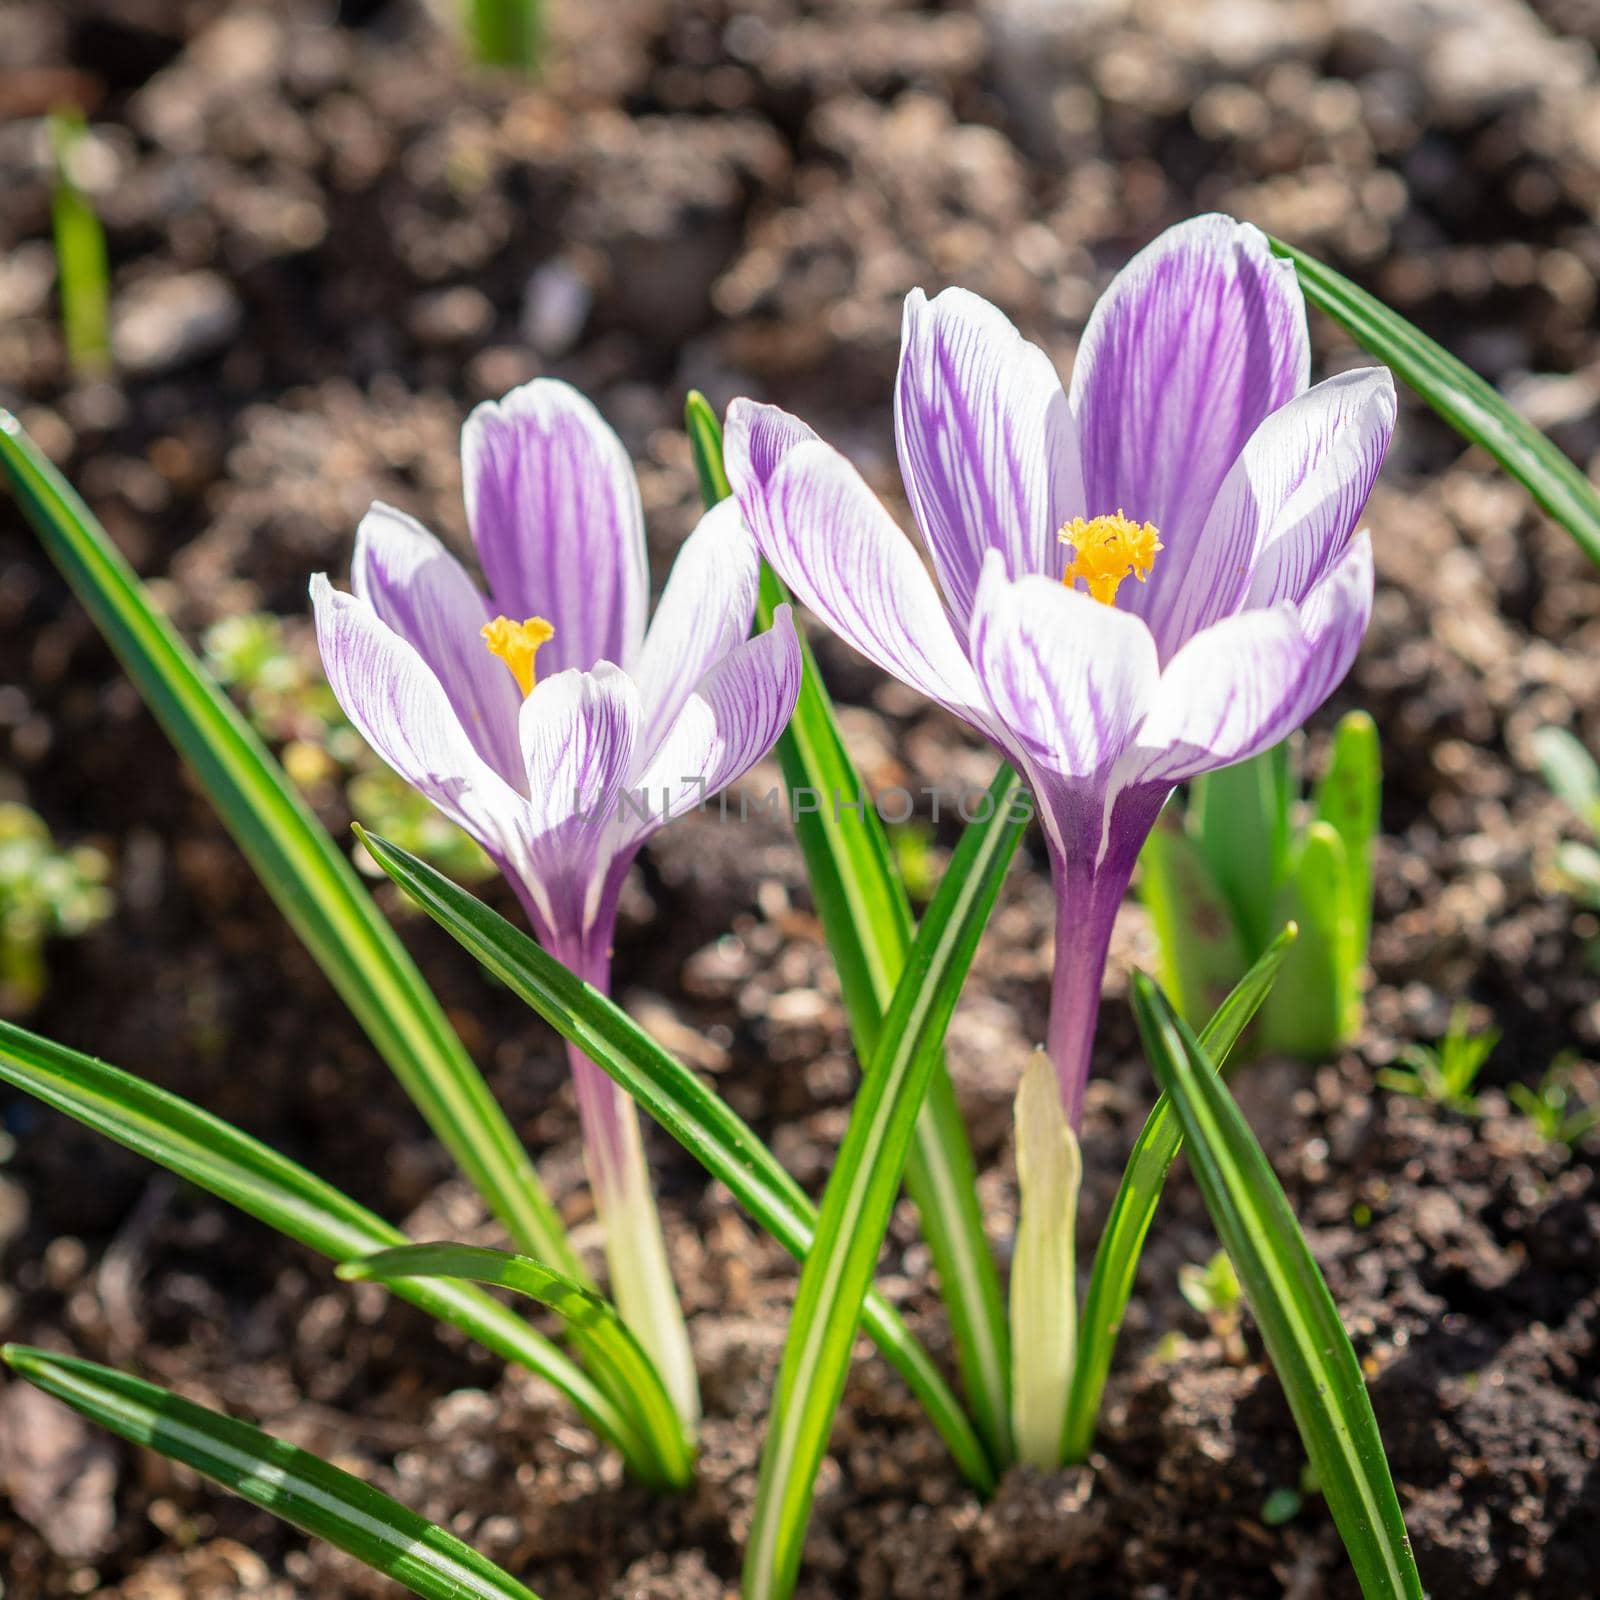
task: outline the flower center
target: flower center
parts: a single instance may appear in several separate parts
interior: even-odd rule
[[[504,662],[513,675],[524,697],[531,693],[536,683],[535,658],[540,647],[554,636],[554,627],[542,617],[531,617],[522,622],[515,622],[502,615],[482,627],[481,634],[490,652]]]
[[[1120,584],[1130,575],[1143,584],[1162,546],[1156,526],[1149,522],[1138,524],[1125,517],[1120,509],[1115,515],[1101,515],[1087,521],[1076,517],[1062,527],[1057,538],[1074,552],[1063,574],[1063,582],[1070,586],[1083,579],[1093,600],[1109,605],[1113,604]]]

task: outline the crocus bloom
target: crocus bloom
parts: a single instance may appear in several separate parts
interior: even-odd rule
[[[727,465],[737,498],[764,554],[800,598],[861,654],[966,720],[1020,767],[1035,792],[1051,858],[1059,911],[1048,1047],[1069,1121],[1079,1124],[1111,928],[1143,842],[1176,783],[1250,757],[1285,737],[1325,700],[1350,667],[1370,615],[1374,573],[1368,537],[1353,532],[1392,435],[1396,399],[1387,371],[1363,367],[1308,388],[1309,351],[1304,306],[1292,265],[1273,257],[1261,232],[1218,215],[1175,226],[1128,263],[1093,311],[1065,391],[1050,363],[995,307],[962,290],[908,296],[895,401],[900,470],[935,576],[849,463],[800,421],[775,408],[739,400],[728,413]]]
[[[428,530],[395,509],[376,504],[359,527],[350,595],[335,590],[321,574],[311,582],[319,642],[330,684],[351,721],[389,765],[485,847],[517,891],[540,942],[595,987],[606,990],[618,896],[628,866],[649,834],[737,778],[768,752],[791,714],[801,681],[798,642],[786,607],[768,632],[750,640],[758,577],[758,554],[731,500],[707,513],[682,547],[651,625],[645,628],[649,584],[640,494],[623,445],[589,402],[564,383],[540,379],[472,412],[462,438],[468,520],[490,598]],[[625,1318],[654,1357],[686,1417],[696,1412],[694,1372],[647,1178],[635,1105],[594,1062],[569,1048],[596,1205],[604,1221],[613,1292]]]

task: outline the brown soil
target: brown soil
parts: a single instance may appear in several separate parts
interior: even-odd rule
[[[405,0],[212,5],[182,0],[14,0],[0,15],[0,400],[17,407],[191,634],[223,613],[266,605],[304,623],[308,572],[345,569],[357,517],[379,495],[462,537],[454,437],[467,405],[544,370],[593,393],[639,460],[660,563],[693,520],[693,470],[676,422],[685,388],[766,395],[802,411],[893,492],[888,403],[903,291],[958,281],[997,300],[1067,365],[1092,297],[1127,251],[1187,212],[1221,207],[1290,235],[1378,290],[1520,399],[1580,461],[1600,451],[1600,349],[1594,330],[1600,191],[1600,13],[1586,0],[1308,0],[1298,5],[792,0],[550,0],[557,41],[542,88],[457,70],[447,41]],[[1425,1578],[1438,1597],[1591,1594],[1600,1562],[1600,1199],[1591,1154],[1544,1147],[1493,1087],[1476,1121],[1374,1090],[1374,1071],[1468,996],[1506,1030],[1488,1079],[1536,1081],[1558,1051],[1594,1052],[1600,1019],[1584,945],[1600,928],[1550,888],[1549,852],[1572,821],[1530,773],[1528,734],[1553,721],[1600,741],[1600,585],[1567,539],[1413,404],[1370,512],[1383,586],[1361,664],[1316,728],[1355,703],[1378,715],[1387,764],[1370,1025],[1359,1049],[1320,1070],[1266,1062],[1238,1080],[1361,1350]],[[652,1147],[706,1388],[705,1465],[692,1493],[653,1499],[537,1384],[71,1123],[0,1098],[15,1152],[0,1179],[0,1332],[131,1367],[332,1456],[455,1529],[550,1599],[721,1596],[733,1589],[794,1269],[665,1138]],[[0,757],[63,838],[101,842],[118,863],[116,920],[52,956],[52,989],[31,1025],[195,1097],[427,1237],[496,1234],[277,915],[14,513],[0,507]],[[1046,1478],[1020,1471],[980,1505],[896,1381],[870,1356],[856,1366],[820,1489],[803,1590],[810,1597],[1337,1597],[1354,1589],[1321,1501],[1269,1528],[1262,1507],[1302,1466],[1293,1424],[1256,1343],[1236,1366],[1175,1292],[1176,1269],[1216,1248],[1197,1194],[1180,1171],[1150,1242],[1092,1465]],[[835,983],[787,828],[689,820],[657,839],[636,878],[619,947],[619,990],[632,1011],[703,1070],[814,1189],[841,1135],[854,1074]],[[370,1574],[148,1455],[104,1442],[15,1383],[0,1398],[0,1566],[7,1600],[90,1593],[127,1598],[382,1594]],[[1010,1233],[1009,1101],[1020,1056],[1042,1031],[1050,929],[1042,860],[1024,850],[949,1038],[997,1245]],[[591,1250],[573,1107],[556,1041],[432,928],[409,918],[405,934]],[[54,322],[39,112],[69,94],[92,104],[123,370],[115,385],[71,385]],[[985,782],[993,762],[954,727],[823,639],[820,654],[870,779]],[[1087,1244],[1152,1094],[1121,993],[1127,964],[1151,953],[1134,907],[1121,927],[1085,1140]],[[949,1352],[911,1216],[898,1215],[881,1281],[938,1351]],[[1358,359],[1318,322],[1326,363]]]

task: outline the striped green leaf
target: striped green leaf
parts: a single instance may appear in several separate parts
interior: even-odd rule
[[[508,1288],[556,1312],[591,1370],[606,1377],[609,1393],[632,1396],[642,1425],[675,1486],[686,1486],[693,1475],[694,1444],[655,1366],[612,1304],[593,1291],[530,1258],[498,1250],[452,1243],[426,1243],[389,1249],[342,1264],[336,1271],[341,1278],[392,1283],[422,1278],[462,1280]]]
[[[1424,1594],[1359,1362],[1320,1271],[1269,1162],[1203,1048],[1148,975],[1135,973],[1132,988],[1133,1007],[1149,1061],[1182,1122],[1192,1169],[1221,1242],[1231,1259],[1288,1400],[1310,1462],[1367,1600],[1424,1600]]]
[[[993,814],[1006,819],[998,826],[968,827],[919,929],[881,1029],[876,1056],[864,1074],[823,1200],[814,1245],[805,1260],[767,1429],[744,1571],[744,1600],[785,1600],[795,1587],[816,1478],[844,1387],[860,1315],[898,1191],[926,1090],[941,1059],[942,1039],[1027,816],[1012,816],[1019,780],[1009,766],[1002,766],[989,791]]]
[[[796,1258],[803,1260],[813,1246],[817,1211],[796,1182],[733,1110],[608,999],[546,953],[533,940],[432,867],[381,838],[358,830],[372,857],[403,891],[453,936],[489,971],[602,1068],[712,1175],[722,1181],[756,1221]],[[942,1375],[899,1316],[875,1291],[867,1296],[862,1320],[868,1333],[922,1403],[964,1475],[983,1493],[993,1488],[996,1478],[983,1445]]]
[[[204,1189],[322,1255],[341,1263],[408,1243],[403,1234],[331,1185],[219,1118],[139,1078],[8,1023],[0,1022],[0,1079]],[[558,1348],[484,1292],[457,1283],[405,1280],[392,1283],[392,1291],[440,1320],[456,1326],[490,1350],[539,1374],[560,1390],[601,1434],[617,1446],[635,1473],[646,1481],[666,1485],[671,1477],[631,1418]]]
[[[1086,1458],[1092,1445],[1102,1397],[1145,1240],[1172,1165],[1182,1145],[1183,1129],[1165,1092],[1158,1099],[1132,1149],[1097,1247],[1080,1325],[1080,1340],[1064,1426],[1063,1459],[1072,1463]],[[1220,1068],[1268,994],[1298,933],[1292,923],[1278,935],[1229,994],[1201,1032],[1199,1041]]]
[[[307,1451],[245,1423],[189,1401],[161,1387],[89,1361],[13,1344],[0,1352],[10,1369],[110,1432],[178,1462],[298,1528],[324,1540],[428,1600],[538,1600],[530,1590],[449,1533],[359,1479]]]
[[[1600,492],[1553,442],[1516,412],[1486,381],[1397,313],[1329,267],[1276,238],[1271,248],[1294,263],[1306,299],[1340,323],[1360,345],[1386,364],[1459,434],[1484,448],[1572,536],[1590,560],[1600,566]]]
[[[908,956],[916,921],[881,821],[841,738],[833,706],[802,635],[804,675],[796,710],[777,748],[788,792],[820,797],[814,810],[796,805],[795,827],[827,948],[835,960],[858,1061],[873,1061],[887,1010]],[[916,1204],[954,1336],[963,1385],[992,1458],[1001,1465],[1011,1460],[1008,1329],[998,1274],[984,1234],[971,1147],[943,1060],[935,1064],[904,1180]],[[723,466],[721,430],[703,395],[689,394],[685,416],[705,503],[711,506],[731,493]],[[790,599],[777,575],[763,566],[757,613],[757,626],[769,627],[776,608]],[[993,813],[981,826],[1002,827],[1006,819]]]
[[[345,859],[265,746],[158,610],[88,508],[10,414],[0,410],[0,464],[19,505],[172,742],[191,768],[260,879],[432,1128],[520,1246],[580,1280],[586,1276],[522,1146],[413,963]]]

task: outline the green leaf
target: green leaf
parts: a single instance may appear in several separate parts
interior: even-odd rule
[[[1149,835],[1140,855],[1139,896],[1149,912],[1156,936],[1162,976],[1177,999],[1182,1014],[1194,1024],[1211,1015],[1247,964],[1230,906],[1213,879],[1200,846],[1173,817],[1163,816]]]
[[[10,414],[0,409],[0,465],[20,506],[167,734],[193,771],[262,882],[444,1145],[521,1246],[581,1281],[586,1276],[522,1146],[408,955],[343,856],[244,718],[205,672],[169,622],[154,609],[137,578],[83,502]]]
[[[873,1061],[885,1016],[911,946],[915,918],[883,827],[841,737],[831,702],[802,634],[803,681],[796,710],[776,749],[795,811],[794,823],[826,944],[837,968],[857,1058],[865,1064]],[[964,1387],[993,1460],[1003,1464],[1013,1457],[1009,1415],[1009,1338],[998,1274],[984,1234],[971,1144],[943,1061],[936,1064],[905,1175],[906,1187],[917,1207],[951,1324]],[[703,396],[691,392],[686,404],[686,424],[707,506],[728,496],[720,427]],[[777,575],[763,565],[756,623],[764,629],[789,597]],[[995,812],[983,826],[1003,828],[1007,817]],[[821,797],[814,810],[797,803],[801,795]],[[859,812],[842,809],[840,803],[863,803]]]
[[[247,1424],[184,1399],[166,1389],[92,1362],[13,1344],[0,1353],[7,1365],[28,1381],[116,1435],[183,1464],[292,1525],[331,1544],[428,1600],[538,1600],[532,1592],[458,1539],[357,1478],[314,1455]]]
[[[768,1422],[744,1571],[744,1600],[780,1600],[793,1592],[816,1478],[843,1390],[862,1309],[910,1152],[923,1097],[940,1062],[942,1041],[978,942],[1023,829],[1014,819],[1000,827],[968,826],[923,920],[881,1029],[875,1058],[864,1073],[822,1203],[814,1243],[805,1259]],[[1001,768],[989,790],[995,815],[1008,816],[1019,781],[1009,767]]]
[[[1315,1063],[1335,1054],[1346,1036],[1346,1022],[1350,1009],[1348,992],[1357,980],[1352,972],[1354,935],[1346,886],[1348,859],[1342,838],[1331,824],[1318,820],[1307,828],[1280,905],[1281,915],[1298,923],[1301,935],[1287,959],[1277,985],[1262,1009],[1261,1048]]]
[[[1102,1396],[1146,1237],[1172,1165],[1182,1145],[1183,1131],[1165,1092],[1158,1099],[1132,1149],[1096,1250],[1080,1326],[1080,1341],[1064,1429],[1063,1460],[1083,1461],[1092,1446]],[[1279,934],[1221,1004],[1199,1036],[1204,1046],[1220,1069],[1270,990],[1299,931],[1291,924]]]
[[[804,1192],[740,1118],[609,999],[578,978],[513,925],[425,863],[384,840],[357,829],[370,854],[402,890],[464,946],[489,971],[588,1056],[736,1197],[762,1227],[797,1259],[805,1259],[814,1243],[816,1211]],[[983,1493],[993,1488],[996,1479],[983,1446],[941,1374],[895,1311],[875,1292],[868,1294],[863,1314],[865,1328],[929,1413],[961,1471]]]
[[[1249,760],[1204,775],[1191,783],[1188,824],[1231,911],[1247,959],[1253,959],[1270,942],[1278,891],[1288,867],[1290,836],[1291,775],[1288,743],[1283,742]]]
[[[1313,1469],[1368,1600],[1423,1600],[1424,1594],[1359,1363],[1331,1296],[1269,1162],[1200,1044],[1147,975],[1134,973],[1131,998],[1150,1065],[1175,1106],[1188,1142],[1191,1166],[1221,1242],[1233,1261],[1271,1362],[1282,1383]]]
[[[8,1023],[0,1022],[0,1079],[169,1170],[326,1257],[343,1262],[408,1243],[402,1233],[323,1180],[215,1116],[143,1080]],[[452,1324],[503,1358],[529,1367],[565,1394],[601,1435],[613,1441],[637,1474],[649,1482],[666,1483],[666,1475],[628,1417],[567,1356],[486,1293],[457,1284],[405,1281],[392,1284],[393,1292],[442,1321]]]
[[[109,332],[109,268],[105,235],[93,206],[74,175],[75,153],[86,140],[86,123],[80,111],[55,112],[47,120],[48,136],[55,170],[51,201],[52,226],[64,337],[72,367],[80,377],[103,377],[112,365]]]
[[[536,75],[541,63],[544,39],[543,14],[545,0],[463,0],[465,27],[473,58],[481,66],[512,68],[530,76]]]
[[[1272,250],[1293,262],[1306,298],[1345,328],[1355,340],[1389,367],[1464,438],[1483,447],[1509,474],[1527,488],[1538,504],[1570,533],[1590,560],[1600,566],[1600,494],[1573,462],[1543,434],[1519,415],[1492,387],[1416,327],[1332,269],[1286,243],[1272,239]]]
[[[528,1257],[485,1248],[452,1243],[427,1243],[398,1247],[343,1263],[337,1270],[339,1278],[389,1283],[420,1278],[458,1279],[503,1287],[528,1297],[555,1312],[567,1326],[573,1342],[593,1371],[607,1375],[609,1393],[633,1396],[641,1422],[674,1486],[688,1485],[693,1475],[694,1445],[655,1366],[613,1306],[594,1291]]]
[[[1534,756],[1545,784],[1560,799],[1591,829],[1600,830],[1600,767],[1586,748],[1570,731],[1547,725],[1533,734]]]
[[[1330,764],[1314,795],[1313,814],[1336,830],[1344,846],[1344,921],[1348,929],[1349,947],[1341,955],[1340,985],[1342,1000],[1341,1034],[1348,1038],[1360,1028],[1362,1012],[1362,986],[1370,941],[1372,914],[1372,853],[1380,822],[1382,774],[1380,741],[1376,723],[1365,711],[1353,711],[1341,719],[1334,731]]]

